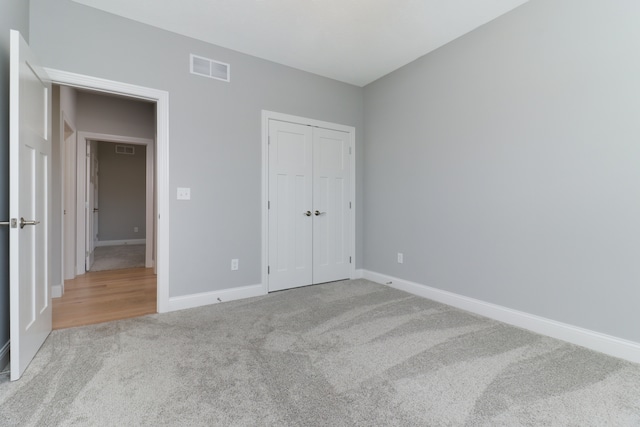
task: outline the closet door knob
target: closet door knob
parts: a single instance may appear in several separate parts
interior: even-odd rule
[[[311,211],[307,211],[303,213],[304,215],[308,216],[308,217],[312,215]]]
[[[321,215],[326,214],[326,212],[321,212],[317,210],[316,209],[315,214],[316,216],[320,216]]]
[[[26,220],[22,217],[21,216],[20,223],[20,228],[22,229],[27,225],[34,225],[34,226],[40,223],[40,221],[32,220]]]

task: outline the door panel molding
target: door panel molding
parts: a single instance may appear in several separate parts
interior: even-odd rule
[[[355,246],[356,228],[355,224],[356,212],[356,166],[355,161],[356,153],[355,149],[356,133],[355,127],[270,111],[263,109],[262,114],[262,240],[262,286],[265,293],[269,291],[269,229],[268,210],[269,194],[269,121],[274,120],[324,129],[338,131],[346,133],[349,149],[349,188],[345,189],[350,207],[346,226],[348,233],[350,263],[348,269],[350,278],[356,278],[355,269],[356,261]]]

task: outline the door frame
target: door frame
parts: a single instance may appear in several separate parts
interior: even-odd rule
[[[276,120],[344,132],[349,134],[350,160],[350,192],[351,207],[349,216],[350,230],[349,242],[351,255],[350,278],[356,278],[356,226],[355,222],[357,205],[356,200],[356,131],[355,127],[292,115],[266,110],[262,110],[262,206],[261,210],[262,216],[262,264],[261,269],[262,287],[265,294],[269,292],[268,285],[269,238],[268,233],[269,159],[268,153],[269,137],[269,120]]]
[[[61,215],[62,219],[61,264],[62,279],[59,285],[54,284],[52,289],[54,297],[61,297],[64,292],[64,281],[69,278],[67,274],[70,270],[75,278],[75,253],[68,253],[68,246],[65,242],[70,242],[74,240],[75,230],[73,226],[75,219],[75,205],[72,201],[71,196],[75,194],[75,189],[71,187],[73,180],[70,175],[75,173],[76,129],[70,123],[64,111],[63,110],[61,115],[60,136],[61,145],[60,150],[61,163],[60,167],[62,207]],[[73,171],[69,169],[73,166]]]
[[[154,267],[153,253],[155,228],[153,227],[154,205],[154,141],[150,139],[89,132],[78,132],[77,141],[77,159],[84,159],[87,153],[87,145],[90,141],[116,143],[123,143],[133,145],[141,145],[146,147],[146,183],[145,196],[146,200],[145,207],[145,229],[147,230],[145,240],[145,267],[150,268]],[[86,213],[84,204],[79,198],[76,202],[76,275],[86,274],[86,268],[83,267],[85,258],[86,244]],[[77,162],[76,178],[77,194],[86,194],[86,162]]]
[[[49,68],[45,68],[53,84],[57,84],[77,88],[112,94],[154,102],[156,106],[156,153],[154,170],[156,174],[156,207],[157,211],[154,216],[156,227],[156,254],[155,258],[157,273],[157,311],[160,313],[169,312],[169,199],[169,93],[166,91],[93,77]]]

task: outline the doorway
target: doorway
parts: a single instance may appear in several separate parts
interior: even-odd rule
[[[64,188],[73,190],[65,197],[65,212],[75,212],[74,220],[63,222],[72,226],[75,234],[65,233],[63,254],[72,254],[74,269],[65,272],[64,290],[54,304],[54,328],[62,327],[60,321],[73,326],[104,320],[111,320],[156,312],[157,291],[155,287],[154,264],[155,224],[154,220],[155,200],[155,143],[153,139],[156,127],[155,104],[137,99],[66,87],[58,89],[61,116],[71,119],[79,130],[76,134],[74,152],[67,150],[62,173],[65,179]],[[122,270],[115,274],[94,274],[94,272]],[[139,276],[145,267],[149,269],[141,283]],[[116,136],[116,132],[127,132],[137,136]],[[63,259],[62,264],[72,264]],[[112,301],[108,305],[99,302]],[[148,310],[151,302],[154,310]],[[152,279],[154,287],[150,289]]]
[[[168,92],[81,75],[50,69],[46,69],[53,83],[77,89],[91,91],[154,103],[156,121],[154,130],[156,146],[155,154],[152,162],[156,185],[154,193],[155,203],[151,215],[153,226],[154,243],[151,247],[157,275],[157,291],[155,295],[155,312],[168,312],[169,299],[168,284],[168,222],[169,218],[168,209],[168,111]],[[60,259],[61,264],[65,258]]]
[[[263,218],[263,247],[266,269],[264,282],[268,292],[351,278],[355,275],[354,245],[355,239],[354,219],[355,203],[355,170],[354,151],[355,131],[352,127],[265,111],[263,115],[263,196],[265,200]]]
[[[84,195],[84,201],[79,196],[75,207],[77,211],[75,253],[77,270],[76,275],[81,275],[91,271],[132,267],[156,268],[154,259],[156,238],[155,227],[155,189],[156,185],[154,176],[155,142],[151,139],[86,132],[78,132],[78,159],[86,158],[86,162],[77,162],[77,195]],[[129,262],[114,263],[111,269],[108,265],[96,266],[94,262],[96,253],[111,253],[116,254],[137,253],[140,246],[144,246],[142,253],[142,265],[133,265]],[[130,245],[138,248],[125,248]]]

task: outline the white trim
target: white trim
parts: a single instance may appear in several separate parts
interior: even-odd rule
[[[44,68],[54,84],[59,84],[96,91],[121,95],[156,102],[156,175],[157,215],[155,223],[157,228],[156,248],[157,252],[155,265],[157,269],[157,309],[160,313],[168,311],[169,301],[169,196],[169,93],[165,91],[124,83],[52,69]]]
[[[147,240],[143,239],[131,239],[127,240],[114,240],[96,241],[96,247],[112,246],[129,245],[143,245],[147,243]]]
[[[0,350],[0,370],[5,369],[3,368],[8,367],[10,360],[10,339]]]
[[[53,285],[51,289],[52,294],[52,298],[59,298],[63,296],[64,292],[64,282],[62,283],[57,285]]]
[[[275,112],[262,109],[262,211],[262,262],[261,275],[264,292],[268,293],[268,276],[267,271],[269,254],[268,249],[269,245],[268,238],[268,179],[269,173],[268,166],[269,120],[275,120],[341,131],[349,134],[349,146],[351,150],[350,177],[350,197],[351,201],[350,224],[350,231],[349,242],[351,255],[350,278],[356,278],[356,226],[355,222],[356,214],[356,159],[356,131],[355,127],[328,122],[302,117]]]
[[[364,278],[364,271],[366,270],[360,269],[356,269],[353,277],[351,278],[356,279],[360,279]]]
[[[74,204],[76,187],[75,183],[76,177],[76,166],[77,136],[76,129],[70,125],[64,110],[61,110],[62,129],[61,130],[61,156],[63,159],[61,188],[62,206],[63,210],[62,221],[62,266],[63,280],[74,279],[76,275],[75,226],[74,228],[77,207],[75,202]],[[67,139],[65,128],[68,124],[73,133]],[[63,211],[67,212],[66,216]]]
[[[118,143],[123,143],[135,145],[144,145],[146,148],[146,153],[145,198],[146,202],[145,209],[145,227],[148,231],[153,229],[154,209],[154,186],[153,177],[154,141],[150,139],[89,132],[78,132],[77,143],[78,158],[84,158],[86,155],[86,145],[88,141],[92,141]],[[84,207],[78,202],[76,225],[77,247],[76,257],[78,262],[76,274],[80,275],[86,273],[85,265],[84,261],[85,257],[82,249],[86,246],[85,240],[86,220]],[[146,244],[145,253],[145,267],[149,268],[153,267],[153,233],[146,233],[146,240],[141,244]],[[86,186],[86,167],[85,162],[78,162],[77,187],[77,194],[85,194]]]
[[[635,342],[556,321],[483,301],[382,274],[365,270],[363,275],[366,279],[445,304],[544,335],[594,350],[606,354],[640,364],[640,343]]]
[[[241,299],[265,295],[266,293],[262,284],[227,289],[223,290],[207,292],[189,295],[169,298],[168,307],[168,311],[174,311],[198,307]]]

